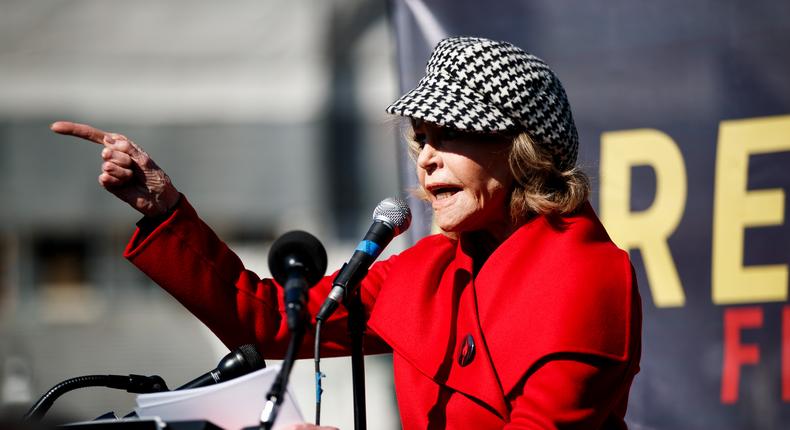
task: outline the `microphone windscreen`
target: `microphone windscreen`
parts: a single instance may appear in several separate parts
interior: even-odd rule
[[[241,354],[251,370],[256,370],[261,369],[266,367],[265,361],[256,348],[253,344],[246,344],[239,347],[238,349]]]
[[[380,202],[374,210],[373,217],[373,221],[381,221],[386,223],[393,227],[394,235],[397,236],[409,228],[411,221],[411,212],[409,206],[403,199],[397,198],[386,198]]]
[[[304,265],[304,277],[311,286],[318,282],[325,275],[327,264],[327,253],[319,240],[307,232],[296,230],[285,234],[275,241],[270,250],[268,260],[269,267],[273,277],[280,285],[284,285],[287,280],[289,271],[294,263]]]

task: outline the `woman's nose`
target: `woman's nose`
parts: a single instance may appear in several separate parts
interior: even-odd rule
[[[418,155],[417,162],[418,167],[424,170],[429,173],[431,172],[441,165],[441,158],[440,154],[432,144],[427,141],[422,147]]]

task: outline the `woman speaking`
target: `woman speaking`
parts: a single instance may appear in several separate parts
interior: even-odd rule
[[[374,264],[359,288],[367,319],[366,354],[392,352],[397,397],[403,428],[458,428],[623,429],[630,384],[639,369],[641,334],[640,300],[628,255],[613,244],[588,202],[589,182],[576,166],[578,138],[567,97],[558,78],[543,61],[508,43],[479,38],[459,37],[442,40],[435,48],[427,64],[426,74],[416,87],[387,108],[387,112],[410,119],[409,149],[414,158],[422,197],[430,203],[440,234],[426,237],[402,253]],[[56,122],[51,130],[103,144],[100,184],[144,215],[126,249],[124,256],[185,305],[230,347],[253,342],[274,356],[284,354],[288,338],[281,287],[246,270],[239,259],[198,216],[187,199],[141,148],[124,136],[73,123]],[[322,352],[328,355],[348,355],[350,347],[343,308],[323,325]],[[309,308],[313,317],[332,286],[330,276],[310,290]],[[304,356],[310,356],[310,342],[305,342]]]

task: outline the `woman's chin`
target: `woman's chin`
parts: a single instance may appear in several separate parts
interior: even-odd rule
[[[438,220],[435,216],[434,220],[434,224],[441,232],[448,233],[457,233],[457,225],[451,223],[449,224],[445,222]]]

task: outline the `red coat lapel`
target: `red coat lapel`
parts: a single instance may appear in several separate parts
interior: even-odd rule
[[[564,218],[561,226],[541,216],[519,229],[492,254],[481,270],[476,281],[481,327],[487,338],[490,354],[505,393],[509,393],[529,369],[541,358],[554,353],[585,353],[622,361],[628,359],[633,291],[630,262],[626,253],[613,245],[588,203],[578,215]]]
[[[471,272],[473,262],[456,247],[456,242],[440,236],[431,236],[398,257],[397,265],[390,270],[388,278],[378,296],[370,319],[369,324],[393,349],[418,370],[436,383],[453,389],[488,405],[504,419],[509,415],[505,400],[481,333]],[[471,334],[475,342],[475,357],[467,366],[461,366],[457,361],[461,342],[467,334]]]

